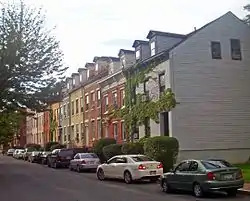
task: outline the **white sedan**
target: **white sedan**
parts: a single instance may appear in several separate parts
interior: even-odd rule
[[[154,161],[154,160],[144,155],[117,155],[119,156],[115,156],[110,159],[105,163],[98,166],[97,171],[97,177],[99,180],[103,180],[106,178],[124,179],[125,183],[130,184],[128,183],[132,183],[133,180],[140,180],[149,179],[152,181],[157,181],[159,177],[163,174],[163,166],[161,162]]]

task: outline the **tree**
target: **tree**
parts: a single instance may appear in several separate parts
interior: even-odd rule
[[[250,4],[249,4],[245,6],[244,5],[244,10],[245,10],[249,13],[245,16],[244,20],[249,26],[250,24]]]
[[[45,16],[42,12],[42,10],[25,5],[21,0],[20,3],[12,3],[2,4],[2,8],[0,16],[0,111],[7,110],[15,111],[19,106],[25,106],[31,109],[35,109],[42,108],[45,104],[46,100],[50,99],[52,95],[55,95],[55,89],[58,89],[58,82],[64,79],[64,73],[68,68],[63,66],[63,55],[59,47],[59,43],[52,34],[50,30],[46,29],[45,24]]]

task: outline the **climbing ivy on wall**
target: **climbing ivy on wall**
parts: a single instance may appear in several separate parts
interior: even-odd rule
[[[157,100],[150,99],[146,101],[142,99],[145,94],[137,94],[134,98],[136,87],[141,83],[148,79],[153,79],[147,76],[156,66],[163,62],[162,59],[155,60],[146,66],[138,65],[134,68],[132,72],[127,77],[125,88],[125,108],[116,109],[112,108],[109,113],[110,118],[120,118],[124,120],[126,128],[129,134],[131,131],[134,120],[136,120],[137,124],[142,125],[147,117],[153,120],[157,123],[159,123],[159,112],[169,111],[175,107],[176,105],[175,95],[170,88],[166,89],[160,96]]]
[[[50,132],[50,141],[53,141],[53,135],[56,130],[57,126],[57,122],[56,121],[53,117],[53,112],[54,111],[50,110],[50,115],[49,113],[50,121],[50,126],[49,124]]]

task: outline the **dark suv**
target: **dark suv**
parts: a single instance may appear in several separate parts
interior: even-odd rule
[[[70,149],[64,148],[66,149],[62,149],[57,152],[53,153],[48,156],[48,166],[51,167],[55,168],[62,167],[68,167],[70,163],[70,162],[74,157],[77,153],[84,153],[88,151],[86,148],[68,148]]]

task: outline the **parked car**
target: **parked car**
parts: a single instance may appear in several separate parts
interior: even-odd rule
[[[15,149],[8,149],[7,154],[7,156],[13,156],[13,152],[14,154]]]
[[[45,151],[43,152],[42,152],[40,156],[41,158],[41,164],[47,165],[47,159],[49,154],[51,154],[51,152]]]
[[[21,159],[23,155],[24,151],[23,149],[16,149],[13,154],[13,157],[17,159]]]
[[[64,148],[59,151],[55,152],[50,155],[49,154],[48,161],[49,162],[48,166],[51,167],[55,168],[62,167],[68,168],[70,164],[70,162],[74,157],[77,153],[82,153],[86,152],[86,149],[84,148],[69,148],[71,149]]]
[[[70,161],[69,169],[72,171],[72,170],[76,170],[77,172],[81,172],[83,170],[95,170],[95,172],[97,168],[100,164],[100,160],[96,154],[92,153],[79,153],[75,155],[73,160]]]
[[[48,167],[52,167],[52,165],[53,157],[62,149],[54,149],[51,153],[47,155],[47,163]]]
[[[143,180],[148,179],[155,182],[159,179],[159,178],[163,173],[163,167],[162,163],[154,160],[144,155],[120,155],[111,158],[105,163],[98,166],[97,171],[97,177],[99,180],[103,180],[106,178],[111,178],[124,179],[125,183],[130,184],[128,183],[132,183],[135,180]]]
[[[37,162],[38,162],[39,158],[39,154],[42,152],[39,151],[32,151],[30,155],[28,157],[28,161],[32,163]]]
[[[172,190],[178,189],[179,190],[192,191],[196,197],[202,197],[206,193],[214,191],[226,191],[230,195],[234,196],[237,194],[237,190],[243,187],[244,182],[241,170],[238,168],[233,166],[228,162],[224,160],[212,159],[208,160],[186,160],[181,162],[173,171],[166,173],[161,177],[160,181],[160,185],[163,192],[169,192]]]

